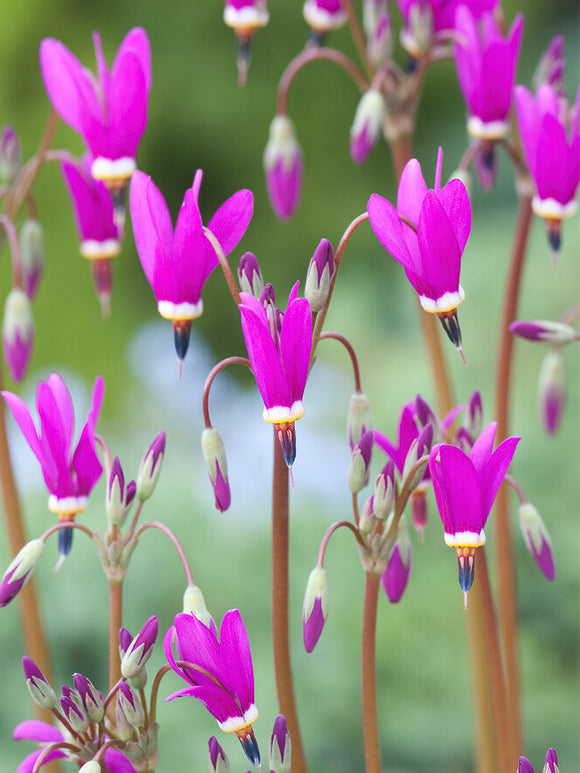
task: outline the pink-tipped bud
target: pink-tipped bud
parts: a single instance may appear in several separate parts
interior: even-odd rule
[[[428,3],[416,2],[410,6],[408,21],[405,27],[401,30],[400,37],[401,44],[409,54],[415,58],[419,58],[430,46],[434,30],[433,19],[433,9]]]
[[[33,661],[26,656],[22,658],[22,664],[26,680],[28,690],[34,702],[43,709],[50,711],[56,706],[56,696],[53,689],[44,675]]]
[[[207,608],[203,594],[200,588],[195,585],[189,585],[184,593],[183,600],[183,613],[191,613],[206,626],[210,630],[216,632],[216,627],[213,619]]]
[[[416,463],[420,458],[429,454],[433,441],[433,425],[427,424],[423,429],[416,440],[413,441],[407,453],[404,465],[402,477],[404,483],[411,474],[413,475],[409,481],[408,486],[411,491],[417,487],[423,478],[426,468],[422,467],[417,470],[412,474],[412,470]]]
[[[564,75],[565,69],[564,46],[564,39],[563,35],[559,34],[552,39],[540,60],[532,78],[532,88],[535,93],[540,87],[544,85],[552,86],[561,96],[565,96]]]
[[[138,729],[144,726],[145,719],[144,710],[140,699],[138,693],[129,686],[126,682],[122,682],[118,691],[118,700],[128,722],[134,727]]]
[[[165,450],[166,437],[165,432],[161,432],[155,439],[146,453],[140,466],[136,483],[136,494],[139,500],[144,501],[151,496],[155,488],[160,473]]]
[[[291,773],[291,741],[284,715],[279,715],[275,721],[270,741],[269,756],[269,761],[270,773]]]
[[[543,769],[543,773],[559,773],[558,760],[557,755],[555,749],[551,747],[547,751],[545,764]]]
[[[82,674],[76,673],[73,677],[75,687],[81,699],[83,705],[88,717],[91,722],[100,723],[104,716],[104,704],[102,694],[97,690],[89,679]]]
[[[392,28],[389,7],[389,0],[363,0],[363,25],[367,38],[367,55],[372,64],[377,68],[384,64],[391,58],[392,48]]]
[[[22,268],[26,292],[30,300],[34,299],[37,293],[40,282],[44,272],[45,254],[44,239],[44,232],[40,223],[36,220],[26,220],[22,225],[19,232],[19,240]]]
[[[13,182],[21,167],[21,152],[20,143],[17,134],[12,126],[4,126],[0,135],[0,182],[10,184]]]
[[[359,443],[364,433],[373,429],[373,423],[370,403],[366,395],[361,392],[355,392],[351,397],[348,408],[347,425],[347,437],[351,450]]]
[[[229,508],[231,501],[231,494],[228,480],[226,455],[224,445],[220,435],[213,427],[203,429],[201,440],[202,453],[214,492],[215,498],[215,506],[220,512],[224,512]]]
[[[427,402],[418,393],[415,400],[416,420],[419,429],[425,428],[428,423],[436,427],[437,424],[437,420],[433,411]]]
[[[395,465],[393,460],[389,460],[375,481],[375,489],[373,497],[373,514],[380,520],[385,521],[392,512],[395,500],[396,487],[395,470]]]
[[[209,766],[211,773],[230,773],[231,770],[228,758],[221,746],[215,737],[211,737],[208,742]]]
[[[316,566],[312,571],[309,577],[305,594],[303,609],[303,638],[305,649],[308,653],[313,651],[319,639],[328,616],[329,604],[328,581],[326,571],[321,567]]]
[[[465,418],[465,426],[470,435],[473,440],[479,436],[483,428],[483,411],[481,395],[479,391],[475,390],[471,395]]]
[[[126,678],[136,677],[146,664],[150,656],[157,637],[158,629],[158,620],[156,616],[152,616],[145,624],[139,633],[133,640],[126,651],[121,662],[121,673]]]
[[[531,321],[516,321],[510,324],[509,328],[511,332],[518,336],[532,341],[554,345],[560,345],[572,342],[578,339],[578,334],[574,328],[563,323],[559,322],[544,320],[535,320]]]
[[[541,367],[538,380],[537,395],[540,414],[546,432],[551,435],[556,433],[560,425],[566,401],[567,388],[564,361],[561,349],[553,348],[545,357]]]
[[[29,579],[44,551],[44,541],[37,539],[29,542],[23,547],[9,566],[2,578],[0,582],[0,607],[3,607],[12,601]]]
[[[109,523],[112,526],[122,527],[125,521],[136,492],[135,482],[130,482],[125,489],[124,474],[118,457],[115,457],[112,465],[108,483],[106,501],[106,511]]]
[[[293,123],[287,115],[276,115],[271,124],[268,141],[263,156],[263,163],[270,202],[276,215],[282,220],[290,219],[294,214],[297,208],[301,191],[302,169],[301,151],[297,141]]]
[[[304,293],[304,297],[309,301],[311,310],[314,313],[321,311],[326,303],[330,288],[331,281],[335,271],[334,260],[334,253],[332,245],[327,239],[323,238],[317,247],[310,262],[306,278]]]
[[[352,159],[358,164],[362,164],[376,145],[381,135],[383,125],[386,115],[386,106],[382,95],[378,90],[370,89],[362,96],[357,107],[350,133],[350,151]]]
[[[522,756],[519,759],[517,773],[534,773],[534,769],[528,759]]]
[[[84,710],[74,701],[70,697],[62,696],[60,702],[61,710],[75,733],[82,734],[88,730],[89,726],[89,720]]]
[[[5,360],[13,380],[19,382],[24,378],[31,355],[34,335],[33,320],[28,296],[22,289],[14,287],[9,293],[5,302],[2,332],[4,353]]]
[[[128,649],[132,642],[134,638],[128,630],[123,626],[119,631],[119,651],[121,660]]]
[[[543,575],[549,580],[553,580],[555,576],[555,570],[552,553],[551,541],[545,524],[541,516],[534,506],[531,503],[527,502],[520,506],[518,511],[520,527],[526,548],[538,566]]]
[[[391,603],[398,603],[402,597],[407,585],[410,573],[411,555],[411,543],[409,539],[405,515],[400,518],[396,540],[385,571],[382,575],[382,582],[384,590]]]
[[[371,459],[374,440],[374,432],[371,430],[364,433],[359,442],[353,450],[347,478],[348,486],[352,493],[357,493],[363,489],[368,483],[369,479],[369,470]]]
[[[264,288],[264,284],[258,261],[255,255],[250,252],[246,252],[240,260],[237,273],[238,273],[239,286],[242,291],[247,292],[259,299],[261,293]]]

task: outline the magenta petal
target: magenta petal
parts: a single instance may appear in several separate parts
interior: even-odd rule
[[[148,97],[145,78],[141,64],[135,53],[129,50],[117,56],[111,76],[111,85],[108,103],[108,131],[111,138],[111,144],[115,149],[115,158],[124,155],[133,157],[136,153],[137,147],[147,125],[147,113]]]
[[[114,748],[110,748],[105,751],[104,759],[108,769],[109,769],[110,773],[137,773],[135,768],[127,757],[120,751]]]
[[[442,489],[442,493],[445,498],[453,528],[451,533],[468,532],[479,534],[484,525],[479,479],[473,463],[460,449],[442,444],[439,448],[440,466],[437,470],[437,480]],[[435,477],[433,483],[435,488]]]
[[[238,610],[230,610],[224,616],[220,631],[220,646],[224,671],[227,675],[229,685],[233,685],[234,689],[232,690],[239,700],[243,713],[247,711],[254,702],[254,680],[252,659],[246,629]]]
[[[471,228],[472,214],[469,196],[464,184],[459,179],[454,179],[447,183],[439,194],[439,199],[452,225],[461,253],[463,253],[470,234]]]
[[[40,463],[43,464],[44,458],[44,451],[41,444],[33,421],[29,411],[22,399],[10,392],[2,390],[1,394],[4,398],[27,442]]]
[[[404,268],[409,269],[415,273],[420,273],[420,267],[414,259],[413,255],[408,248],[403,233],[403,227],[395,209],[389,201],[377,194],[373,194],[368,201],[367,208],[371,225],[376,236],[383,246]]]
[[[117,63],[117,59],[127,51],[133,52],[137,57],[142,68],[147,92],[150,88],[152,79],[151,58],[150,44],[146,33],[144,29],[138,27],[132,29],[125,37],[120,46],[113,67],[113,71]]]
[[[429,469],[433,484],[433,488],[439,513],[443,523],[445,534],[455,534],[455,529],[447,500],[445,480],[441,468],[441,461],[439,458],[439,452],[442,446],[440,444],[433,447],[429,459]]]
[[[422,269],[420,273],[430,290],[431,297],[435,300],[448,292],[454,293],[458,292],[461,261],[461,253],[456,236],[448,216],[434,191],[429,190],[425,196],[418,225],[417,234],[422,263]]]
[[[469,456],[478,473],[481,473],[483,468],[493,451],[494,440],[497,427],[497,422],[491,422],[481,432],[473,444]]]
[[[145,274],[158,299],[160,290],[168,283],[167,275],[169,271],[169,258],[166,251],[173,241],[173,228],[170,215],[163,196],[150,177],[139,171],[133,173],[130,189],[130,209],[134,236],[138,254]]]
[[[267,409],[276,406],[291,406],[291,400],[286,379],[278,353],[267,326],[254,310],[242,304],[240,308],[243,333],[251,364],[259,391]]]
[[[243,714],[234,698],[227,692],[212,685],[205,685],[192,688],[191,695],[202,702],[207,709],[220,723],[225,721],[230,718],[242,718]]]
[[[545,538],[542,538],[542,543],[539,552],[536,548],[535,542],[532,535],[530,535],[529,539],[532,555],[541,572],[548,580],[552,581],[555,577],[555,569],[552,552],[550,545]]]
[[[16,740],[32,740],[43,743],[52,743],[59,742],[64,740],[62,733],[54,726],[42,721],[36,720],[27,720],[17,725],[13,732],[13,738]]]
[[[510,437],[502,442],[487,461],[480,473],[481,489],[483,497],[482,503],[484,524],[489,514],[497,493],[510,465],[517,446],[521,438],[517,437]]]
[[[81,64],[71,52],[60,42],[51,38],[43,40],[40,45],[40,68],[46,91],[53,106],[64,122],[80,133],[82,129],[82,115],[84,107],[83,96],[90,90],[91,86]]]
[[[396,544],[386,569],[381,578],[384,590],[391,603],[398,603],[402,597],[408,583],[411,565],[411,549],[409,541],[405,563],[402,561],[399,544]]]
[[[308,374],[312,344],[312,317],[308,300],[301,298],[292,302],[285,313],[283,319],[280,337],[280,352],[292,403],[302,399]]]
[[[32,773],[36,762],[40,756],[41,751],[36,751],[29,755],[21,762],[16,771],[16,773]],[[47,755],[44,759],[42,767],[44,767],[44,764],[58,758],[65,758],[65,753],[59,750],[55,750]]]
[[[566,139],[564,128],[554,116],[546,114],[541,121],[540,130],[536,152],[536,181],[540,199],[554,198],[562,204],[567,204],[569,201],[562,201],[562,194],[566,188],[567,163],[568,159]]]
[[[419,161],[413,157],[406,165],[401,175],[398,191],[397,200],[397,210],[399,214],[417,224],[422,203],[427,190],[427,186],[424,179]]]
[[[245,233],[253,215],[254,200],[252,192],[244,189],[239,191],[229,198],[217,211],[208,224],[208,228],[217,238],[226,256],[235,248]]]
[[[181,613],[176,616],[175,621],[176,638],[178,643],[178,655],[180,660],[187,661],[200,666],[216,676],[221,682],[223,678],[221,662],[220,647],[215,634],[191,613]]]
[[[529,170],[535,180],[536,173],[537,147],[538,143],[540,120],[539,110],[532,94],[523,86],[519,85],[515,87],[514,96],[517,114],[519,130],[523,148]],[[544,89],[550,87],[541,87],[540,90]]]
[[[303,620],[303,641],[306,652],[312,652],[319,640],[325,624],[325,619],[322,607],[322,599],[318,596],[314,602],[311,613],[307,620]]]
[[[203,225],[198,206],[196,191],[192,189],[188,189],[185,194],[182,206],[179,213],[171,250],[171,272],[174,285],[172,299],[178,302],[186,301],[192,303],[197,303],[200,299],[203,286],[208,277],[218,264],[218,258],[212,246],[203,233]]]

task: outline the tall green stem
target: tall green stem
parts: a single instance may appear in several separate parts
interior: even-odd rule
[[[292,773],[306,773],[307,769],[303,748],[295,702],[289,644],[289,583],[288,570],[289,548],[289,498],[288,469],[282,455],[280,444],[274,427],[274,450],[272,504],[272,631],[274,662],[278,699],[281,713],[285,716],[292,743]]]
[[[381,773],[380,745],[379,740],[377,706],[376,677],[376,623],[378,600],[380,585],[380,575],[372,572],[367,572],[363,618],[362,647],[362,704],[365,759],[365,773]]]
[[[517,625],[516,588],[514,571],[513,544],[509,521],[508,490],[504,484],[498,494],[495,506],[495,548],[497,559],[498,609],[506,672],[508,708],[508,724],[511,759],[517,759],[521,745],[520,680],[519,673],[519,647]],[[507,437],[509,429],[510,388],[513,345],[513,337],[508,328],[516,316],[522,274],[532,215],[531,196],[522,196],[517,220],[505,294],[499,341],[496,386],[496,408],[495,413],[498,424],[497,442],[501,441]]]

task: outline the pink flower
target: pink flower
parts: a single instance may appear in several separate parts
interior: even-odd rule
[[[198,200],[203,172],[197,169],[192,188],[186,191],[175,229],[164,198],[149,176],[139,171],[135,173],[130,190],[130,209],[136,246],[144,272],[155,294],[161,316],[173,322],[178,359],[183,360],[188,347],[191,322],[203,313],[201,294],[204,283],[218,264],[218,258],[212,245],[205,235]],[[208,224],[208,228],[220,244],[225,256],[232,251],[245,233],[253,213],[253,196],[250,190],[241,190],[229,198],[218,210]]]
[[[96,379],[93,390],[91,407],[76,447],[72,448],[75,423],[72,399],[62,378],[54,372],[37,387],[36,403],[40,421],[40,435],[38,434],[30,413],[24,402],[15,394],[5,391],[1,392],[25,438],[40,464],[45,482],[49,492],[48,506],[51,511],[58,513],[61,521],[73,520],[76,514],[86,509],[89,494],[101,476],[102,470],[95,448],[95,430],[104,394],[104,381],[99,375]],[[60,553],[64,555],[69,552],[73,529],[62,529],[59,533]]]
[[[260,765],[260,756],[252,725],[258,715],[254,700],[254,683],[252,659],[245,627],[238,610],[230,610],[225,615],[222,622],[219,640],[214,626],[209,628],[191,613],[180,613],[175,618],[175,624],[169,629],[165,638],[165,654],[172,669],[191,685],[167,697],[168,701],[178,697],[191,696],[201,701],[218,722],[220,729],[226,732],[235,732],[252,764]],[[174,639],[178,660],[174,657],[172,643]]]
[[[294,422],[303,416],[304,410],[302,399],[308,374],[312,343],[312,326],[310,305],[306,299],[297,297],[299,283],[295,283],[290,294],[287,309],[283,315],[274,308],[273,303],[268,302],[266,306],[248,293],[240,293],[240,307],[242,327],[249,358],[264,405],[263,419],[276,426],[287,466],[293,465],[296,452]]]
[[[477,138],[487,140],[498,140],[509,132],[509,113],[523,30],[523,15],[517,15],[508,37],[504,39],[491,13],[484,13],[478,27],[477,18],[466,6],[460,5],[455,14],[455,27],[462,39],[454,44],[454,52],[459,84],[469,109],[468,132]]]
[[[40,48],[40,67],[46,90],[54,108],[64,121],[82,136],[92,156],[91,174],[114,188],[125,183],[136,168],[135,158],[139,142],[146,127],[148,95],[151,83],[151,67],[149,42],[144,29],[134,28],[125,36],[110,72],[104,59],[99,33],[93,33],[97,65],[97,76],[90,73],[62,43],[52,38],[43,39]]]
[[[19,724],[15,729],[13,734],[14,740],[33,740],[39,743],[41,749],[27,756],[18,767],[16,773],[31,773],[44,748],[53,744],[71,744],[70,737],[65,738],[62,732],[55,727],[42,721],[34,720],[29,720]],[[107,748],[104,754],[104,762],[111,773],[137,773],[135,768],[126,756],[119,750],[112,748]],[[76,761],[80,758],[65,748],[57,748],[45,757],[41,766],[52,760],[59,758],[71,759]]]
[[[459,282],[462,255],[471,229],[471,207],[466,188],[461,181],[454,178],[441,189],[442,150],[438,154],[434,189],[427,189],[418,159],[411,159],[404,168],[399,185],[396,209],[390,202],[377,194],[372,195],[368,203],[368,213],[372,228],[382,245],[403,267],[410,282],[419,295],[421,306],[430,313],[437,313],[450,340],[461,349],[461,334],[457,318],[457,306],[464,300],[465,294]]]
[[[577,92],[575,106],[569,107],[566,99],[561,97],[553,86],[545,84],[540,87],[534,97],[524,86],[515,86],[515,101],[519,128],[526,162],[537,189],[532,202],[534,212],[546,219],[551,246],[556,252],[560,246],[559,227],[561,219],[571,216],[577,208],[575,197],[580,180],[580,87]]]
[[[441,444],[434,446],[430,454],[429,465],[439,512],[443,522],[445,543],[457,549],[460,586],[466,595],[473,582],[475,548],[485,544],[484,527],[497,493],[512,460],[517,445],[521,438],[511,437],[505,440],[493,451],[493,446],[497,423],[492,421],[481,433],[473,445],[468,455],[457,447]]]

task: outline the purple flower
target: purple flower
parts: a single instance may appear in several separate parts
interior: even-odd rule
[[[22,381],[26,373],[32,351],[34,335],[33,321],[29,299],[27,293],[15,286],[6,297],[2,330],[4,356],[11,378],[18,382]]]
[[[577,208],[575,196],[580,180],[580,87],[577,92],[575,105],[570,109],[567,102],[552,85],[545,84],[540,87],[534,97],[524,86],[515,86],[515,101],[519,129],[526,161],[537,190],[531,202],[534,212],[545,219],[552,250],[557,251],[560,245],[560,220],[573,215]]]
[[[175,616],[175,625],[169,629],[165,638],[165,654],[173,670],[191,685],[168,697],[168,701],[178,697],[192,696],[200,700],[214,717],[223,731],[236,733],[250,761],[255,765],[260,765],[260,756],[252,725],[258,715],[254,700],[254,688],[253,665],[246,631],[239,610],[229,610],[223,618],[219,641],[216,631],[198,620],[193,614],[182,613]],[[173,654],[172,643],[174,639],[178,659],[183,665],[178,664]]]
[[[158,633],[158,617],[152,616],[146,622],[140,631],[130,644],[124,653],[121,662],[121,673],[125,678],[130,679],[138,676],[145,666],[151,655]]]
[[[328,297],[330,286],[335,270],[334,257],[334,253],[332,245],[327,239],[323,238],[319,243],[310,262],[305,283],[304,296],[308,299],[312,313],[317,313],[323,309]]]
[[[37,410],[40,418],[40,435],[38,434],[30,413],[24,402],[15,394],[5,391],[1,392],[25,438],[40,464],[45,482],[49,492],[48,506],[51,511],[58,513],[61,521],[73,521],[76,514],[86,509],[89,494],[101,476],[102,468],[96,452],[95,437],[96,426],[104,394],[104,381],[100,376],[96,377],[92,395],[91,407],[76,447],[72,448],[75,425],[74,409],[70,394],[61,376],[54,373],[38,385],[36,397]],[[65,556],[70,548],[71,529],[62,529],[59,533],[60,553]]]
[[[201,294],[204,283],[218,264],[219,260],[211,243],[205,235],[198,200],[203,172],[197,169],[192,188],[186,191],[174,231],[168,208],[162,195],[149,176],[139,171],[134,174],[130,190],[130,208],[135,242],[144,272],[155,294],[161,316],[173,321],[176,348],[179,359],[183,360],[188,346],[191,321],[203,313]],[[232,251],[245,233],[253,213],[253,196],[250,190],[241,190],[229,198],[217,211],[207,226],[220,245],[225,255]]]
[[[455,15],[455,27],[462,39],[454,44],[455,61],[460,87],[469,109],[468,132],[476,137],[485,140],[498,140],[509,132],[509,113],[523,30],[523,15],[516,17],[507,39],[503,38],[500,30],[491,13],[484,13],[478,26],[476,16],[464,5],[459,5]]]
[[[264,287],[264,284],[258,261],[255,255],[251,252],[247,252],[242,255],[240,260],[237,273],[240,289],[253,295],[257,298],[259,298]]]
[[[276,115],[271,124],[268,141],[263,156],[263,162],[269,198],[273,209],[278,218],[282,220],[288,220],[293,216],[298,206],[300,196],[302,179],[302,164],[301,151],[297,141],[293,122],[287,115]]]
[[[269,302],[267,307],[248,293],[240,293],[240,307],[242,327],[248,354],[257,385],[265,405],[263,413],[264,420],[276,426],[287,465],[291,466],[295,457],[295,445],[294,422],[304,414],[302,399],[307,379],[312,343],[312,325],[310,305],[306,299],[297,297],[299,283],[296,283],[291,291],[286,312],[282,316]]]
[[[29,542],[21,549],[4,574],[0,583],[0,607],[3,607],[12,601],[29,579],[42,555],[44,548],[44,541],[37,539]]]
[[[305,0],[303,8],[303,14],[306,21],[316,33],[325,33],[344,25],[347,21],[347,16],[342,7],[340,0]]]
[[[39,743],[41,747],[39,751],[34,752],[26,757],[19,766],[16,773],[31,773],[44,748],[49,745],[71,743],[68,732],[66,738],[60,730],[50,724],[36,720],[27,720],[16,727],[13,733],[14,740],[33,740]],[[104,762],[111,773],[137,773],[129,759],[119,750],[112,748],[107,748],[104,754]],[[57,749],[45,756],[42,766],[52,760],[59,758],[64,758],[78,760],[78,758],[89,760],[93,756],[91,751],[91,757],[86,756],[87,752],[79,748],[77,752],[71,752],[67,749]]]
[[[151,67],[149,42],[144,29],[134,28],[126,36],[120,46],[110,72],[104,59],[99,33],[93,33],[97,65],[97,76],[90,73],[62,43],[52,38],[44,39],[40,47],[40,67],[45,87],[55,110],[65,122],[81,135],[92,156],[91,173],[95,178],[104,180],[109,187],[117,187],[126,183],[136,167],[135,158],[139,142],[146,127],[148,94],[151,83]]]
[[[410,573],[411,557],[411,543],[409,539],[405,518],[403,514],[400,521],[397,533],[397,537],[391,554],[388,561],[387,567],[381,578],[384,590],[391,603],[398,603],[402,597],[407,585]]]
[[[436,445],[431,451],[429,465],[439,512],[443,522],[445,544],[457,548],[460,586],[466,595],[473,582],[475,548],[486,543],[483,530],[498,490],[507,472],[520,437],[511,437],[505,440],[493,451],[493,446],[497,423],[492,421],[482,432],[472,446],[469,456],[457,447],[442,444]]]
[[[372,228],[382,245],[403,267],[410,282],[419,295],[421,306],[430,313],[437,313],[450,340],[461,349],[461,334],[457,318],[457,306],[464,300],[465,294],[459,282],[461,259],[471,228],[471,207],[466,188],[461,181],[454,179],[441,188],[442,151],[440,147],[438,154],[434,189],[427,190],[418,159],[411,159],[404,168],[399,185],[396,208],[388,201],[375,193],[368,201],[368,213]]]

